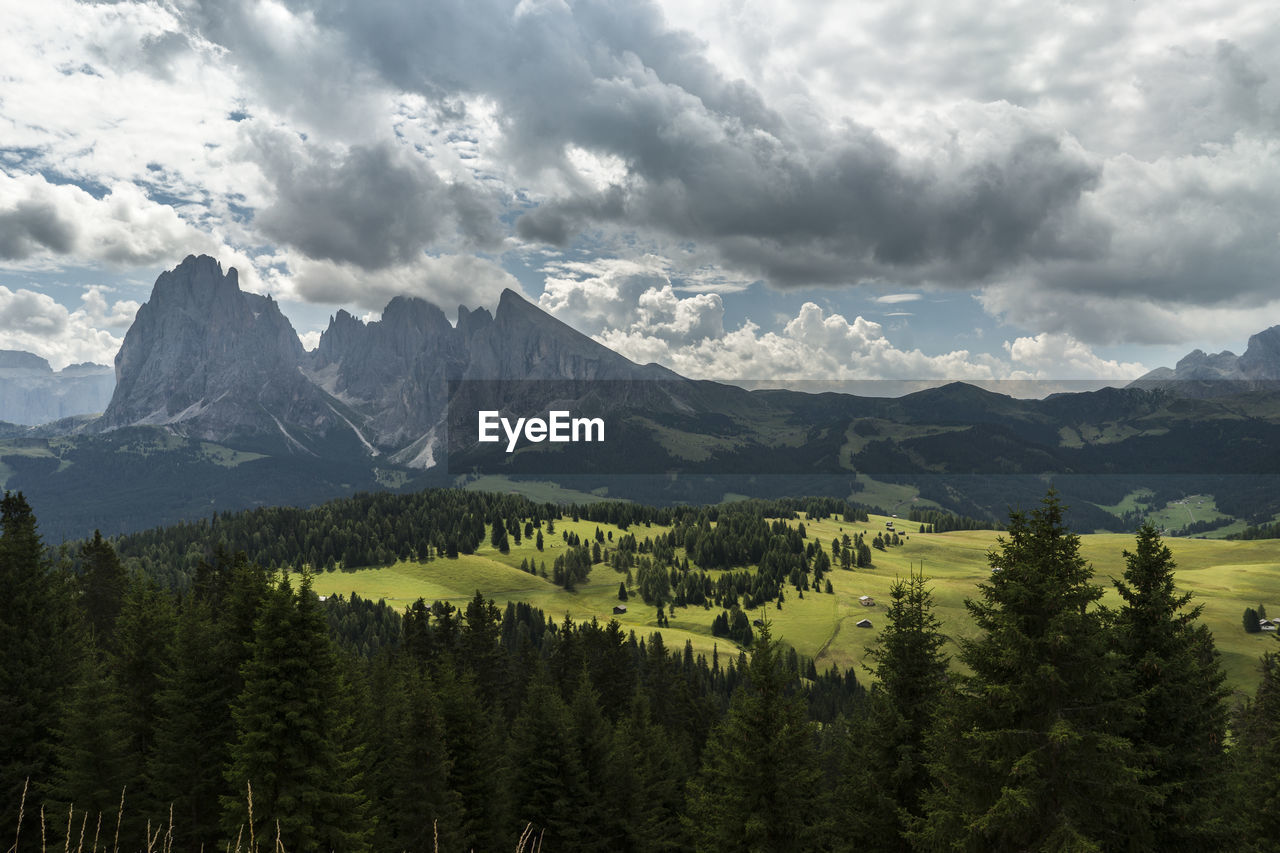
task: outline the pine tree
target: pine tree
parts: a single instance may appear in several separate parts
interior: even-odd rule
[[[1240,836],[1235,849],[1249,849],[1249,845],[1260,845],[1255,849],[1263,849],[1263,841],[1280,836],[1280,779],[1274,770],[1280,763],[1280,653],[1266,652],[1260,659],[1261,681],[1253,699],[1240,708],[1232,727],[1235,740],[1231,755],[1237,774],[1236,787],[1229,801],[1238,812]]]
[[[1137,750],[1143,768],[1149,773],[1144,783],[1161,804],[1151,812],[1153,824],[1143,844],[1154,849],[1216,850],[1226,846],[1225,814],[1218,807],[1225,782],[1224,747],[1227,715],[1225,677],[1209,629],[1199,621],[1201,606],[1189,607],[1192,596],[1175,588],[1173,555],[1149,523],[1138,531],[1135,552],[1125,552],[1126,568],[1123,579],[1114,583],[1125,604],[1116,615],[1115,631],[1118,648],[1126,663],[1130,693],[1140,698],[1142,712],[1125,732]]]
[[[607,789],[612,778],[607,769],[611,759],[612,729],[601,710],[599,694],[592,687],[589,674],[584,667],[569,707],[570,732],[577,751],[578,764],[582,771],[583,790],[577,804],[578,850],[610,853],[617,850],[626,834],[626,827],[622,825],[615,793]]]
[[[362,726],[370,745],[365,758],[371,796],[377,807],[375,850],[432,850],[438,842],[440,849],[460,849],[461,804],[458,794],[447,789],[450,762],[444,743],[444,725],[434,687],[423,666],[405,656],[394,662],[385,655],[372,665],[369,702],[364,703]]]
[[[276,839],[277,831],[283,848],[293,851],[368,850],[364,797],[358,786],[357,762],[350,743],[351,715],[344,704],[344,686],[309,577],[305,573],[296,595],[287,576],[267,596],[254,629],[253,652],[243,669],[244,688],[233,709],[238,738],[231,748],[231,765],[226,775],[235,790],[244,784],[246,795],[223,797],[224,830],[233,838],[244,825],[259,839]],[[247,796],[252,785],[253,821],[249,827]]]
[[[54,775],[49,790],[51,812],[65,814],[68,804],[88,813],[92,823],[101,815],[103,823],[114,831],[121,798],[125,796],[130,809],[127,819],[123,818],[119,836],[128,844],[141,842],[145,818],[134,802],[141,767],[130,742],[130,721],[123,698],[113,675],[97,650],[83,657],[78,669],[78,678],[60,726]]]
[[[502,553],[508,553],[510,548],[507,531],[505,526],[501,519],[496,519],[491,529],[491,545]]]
[[[446,665],[433,672],[445,728],[445,740],[451,761],[448,772],[448,788],[459,795],[462,815],[458,828],[459,842],[457,850],[495,850],[509,846],[505,823],[506,807],[502,758],[505,747],[500,728],[495,722],[491,710],[482,705],[472,676],[459,677],[450,666]]]
[[[512,725],[508,764],[510,777],[508,783],[517,831],[527,824],[542,836],[542,847],[549,849],[578,849],[584,832],[578,818],[578,808],[587,794],[585,777],[574,741],[568,710],[559,693],[544,672],[538,672],[530,683],[522,709]]]
[[[622,853],[674,853],[689,848],[679,817],[684,805],[683,793],[688,771],[682,758],[685,754],[663,729],[650,720],[648,695],[642,688],[634,696],[629,714],[621,719],[616,728],[606,769],[608,798],[614,809],[614,817],[624,834],[614,848]]]
[[[866,716],[851,726],[835,806],[838,839],[861,849],[894,851],[911,849],[904,835],[911,820],[921,817],[921,799],[930,781],[925,738],[938,710],[949,705],[948,660],[941,650],[945,643],[924,576],[913,574],[905,581],[899,579],[891,586],[885,626],[869,655],[876,665],[870,670],[876,679]]]
[[[735,692],[726,718],[713,732],[704,751],[702,768],[688,786],[688,805],[683,824],[698,851],[807,851],[816,847],[816,823],[812,808],[818,789],[819,768],[811,729],[800,697],[788,694],[791,677],[781,662],[780,648],[766,621],[756,636],[751,655],[747,681]]]
[[[171,599],[153,580],[139,576],[130,580],[115,626],[114,653],[110,655],[111,664],[116,673],[124,709],[129,721],[126,733],[130,750],[138,767],[144,766],[152,750],[158,718],[157,697],[161,690],[163,674],[168,668],[174,639],[175,621]]]
[[[0,503],[0,740],[0,803],[6,804],[0,815],[0,838],[13,837],[17,828],[17,808],[29,779],[33,791],[52,780],[54,745],[71,687],[75,683],[82,652],[83,631],[74,610],[69,578],[55,570],[46,556],[31,507],[21,493],[5,493]],[[39,831],[38,816],[28,807],[22,835]]]
[[[1096,604],[1103,591],[1091,583],[1092,571],[1079,554],[1079,538],[1065,528],[1061,504],[1052,490],[1032,514],[1012,513],[1007,535],[989,555],[992,579],[979,585],[980,598],[965,603],[981,635],[961,642],[961,660],[973,671],[953,712],[943,716],[929,737],[935,783],[924,797],[925,818],[910,836],[920,849],[1096,850],[1127,846],[1131,829],[1144,825],[1148,800],[1140,786],[1134,750],[1121,734],[1133,710],[1120,699],[1119,662]]]
[[[230,743],[235,737],[230,705],[239,689],[239,659],[243,653],[230,657],[209,605],[193,595],[184,602],[177,623],[172,659],[162,678],[161,688],[156,699],[158,720],[148,771],[152,797],[161,804],[173,805],[175,849],[215,849],[220,835],[220,796],[237,794],[224,777],[230,760]]]
[[[100,648],[111,649],[111,638],[128,584],[127,574],[113,547],[95,530],[93,538],[81,547],[80,556],[83,568],[81,578],[81,603],[94,637]]]

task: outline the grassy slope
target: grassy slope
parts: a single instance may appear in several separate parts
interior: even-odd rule
[[[831,572],[834,594],[810,592],[802,600],[789,588],[781,611],[770,605],[767,611],[779,635],[803,654],[817,657],[819,666],[859,667],[883,623],[883,606],[893,579],[922,564],[932,582],[938,614],[949,637],[962,637],[973,632],[964,603],[988,573],[986,555],[999,534],[989,531],[918,534],[909,522],[897,522],[910,538],[901,547],[873,551],[875,569]],[[317,592],[355,593],[403,608],[418,597],[447,599],[461,606],[478,589],[501,604],[509,600],[525,600],[558,620],[567,614],[575,620],[612,618],[620,576],[605,566],[595,566],[588,583],[572,594],[517,569],[526,556],[550,564],[565,547],[560,530],[574,530],[586,540],[594,536],[595,523],[562,520],[541,554],[527,540],[504,556],[485,544],[478,553],[458,558],[325,575],[317,579]],[[1177,561],[1179,586],[1195,593],[1218,643],[1232,686],[1252,690],[1257,680],[1256,661],[1262,651],[1279,647],[1271,634],[1247,635],[1240,626],[1243,608],[1263,603],[1273,615],[1280,615],[1280,540],[1233,542],[1193,539],[1168,539]],[[1096,533],[1082,538],[1082,553],[1094,566],[1097,582],[1106,587],[1105,603],[1115,606],[1120,602],[1109,581],[1123,572],[1122,550],[1132,547],[1132,536]],[[661,631],[669,647],[681,647],[688,638],[696,650],[709,654],[713,646],[734,652],[729,643],[710,637],[710,623],[717,609],[681,608],[672,613],[670,627]],[[830,520],[807,524],[809,536],[817,536],[827,549],[833,537],[864,530],[871,536],[884,528],[885,518],[873,516],[869,523],[847,524]],[[656,629],[655,610],[634,597],[619,622],[642,637]],[[639,539],[664,529],[640,527],[632,529]],[[860,595],[871,595],[879,604],[870,608],[859,605]],[[872,620],[872,630],[854,627],[862,617]]]

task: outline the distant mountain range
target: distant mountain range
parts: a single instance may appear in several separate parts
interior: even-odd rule
[[[22,425],[38,425],[75,415],[102,412],[110,400],[115,386],[114,370],[108,366],[87,363],[70,365],[56,372],[45,359],[27,352],[11,350],[0,350],[0,420]]]
[[[1132,383],[1131,387],[1146,388],[1168,388],[1184,396],[1223,396],[1255,390],[1280,391],[1280,326],[1274,326],[1252,336],[1243,355],[1238,356],[1228,351],[1208,355],[1198,348],[1182,358],[1174,368],[1157,368]]]
[[[202,255],[160,276],[116,355],[114,393],[100,418],[70,418],[32,430],[0,427],[0,478],[46,507],[42,520],[52,537],[121,531],[251,505],[312,502],[362,489],[468,484],[521,489],[588,500],[606,495],[656,501],[715,501],[732,494],[831,494],[886,509],[940,507],[970,515],[1003,518],[1010,504],[1030,504],[1053,482],[1073,506],[1073,521],[1083,529],[1125,529],[1142,512],[1189,494],[1216,496],[1216,516],[1230,523],[1268,521],[1280,514],[1280,399],[1267,384],[1280,376],[1280,327],[1254,336],[1244,356],[1191,354],[1172,371],[1154,371],[1128,387],[1021,400],[958,383],[894,398],[759,390],[684,378],[659,365],[637,365],[543,312],[510,290],[503,293],[495,313],[459,307],[456,325],[436,306],[408,296],[392,299],[377,322],[365,323],[340,310],[309,353],[273,299],[240,290],[235,272]],[[474,442],[474,412],[489,406],[521,417],[561,407],[608,422],[608,442],[591,446],[530,446],[514,453]]]

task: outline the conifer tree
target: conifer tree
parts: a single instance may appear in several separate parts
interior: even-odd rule
[[[1142,712],[1125,732],[1136,748],[1143,768],[1149,773],[1143,784],[1159,798],[1159,807],[1152,810],[1151,836],[1144,843],[1154,848],[1210,850],[1225,846],[1226,816],[1218,807],[1224,785],[1224,748],[1227,715],[1225,677],[1209,629],[1199,621],[1201,606],[1189,606],[1192,595],[1175,587],[1173,553],[1161,541],[1157,530],[1148,523],[1138,530],[1135,552],[1124,552],[1126,571],[1116,587],[1125,603],[1116,615],[1115,637],[1127,669],[1130,692],[1140,699]]]
[[[1261,845],[1263,841],[1280,836],[1280,779],[1274,770],[1280,763],[1280,653],[1266,652],[1260,659],[1261,681],[1254,697],[1240,708],[1232,727],[1235,740],[1232,757],[1238,778],[1230,802],[1237,809],[1241,836],[1235,849],[1249,849],[1249,845]]]
[[[69,578],[55,570],[46,556],[33,511],[22,494],[5,492],[0,502],[0,740],[0,802],[6,805],[0,813],[0,838],[14,838],[19,803],[29,779],[33,790],[52,780],[55,731],[59,728],[71,687],[75,682],[82,653],[83,634],[71,599]],[[22,833],[39,832],[38,815],[28,808]]]
[[[688,772],[683,758],[685,754],[650,718],[648,694],[642,689],[635,694],[629,714],[620,720],[616,728],[606,769],[608,779],[606,786],[619,825],[625,832],[615,848],[623,853],[673,853],[689,848],[679,817],[684,805],[683,791]]]
[[[767,621],[760,628],[752,648],[747,681],[735,692],[726,718],[711,735],[703,754],[702,770],[690,781],[684,826],[698,851],[808,851],[816,847],[816,823],[812,807],[816,796],[819,770],[813,738],[801,698],[790,694],[791,675],[784,669],[778,643],[772,637]]]
[[[445,740],[451,761],[448,772],[448,788],[459,795],[462,814],[458,829],[459,841],[457,849],[495,850],[509,846],[505,822],[506,806],[504,786],[503,753],[506,745],[489,709],[480,701],[473,677],[469,675],[459,677],[450,665],[443,665],[433,672],[445,728]]]
[[[1031,515],[1012,512],[1007,535],[989,555],[992,579],[979,585],[980,598],[965,603],[981,635],[961,641],[961,659],[972,670],[954,712],[943,716],[930,735],[932,786],[924,797],[924,818],[910,837],[919,849],[1096,850],[1128,846],[1132,828],[1144,826],[1149,799],[1141,787],[1133,748],[1121,734],[1133,709],[1121,699],[1119,659],[1111,650],[1105,622],[1096,605],[1103,591],[1091,582],[1092,571],[1079,554],[1079,538],[1064,527],[1063,507],[1052,490]]]
[[[942,651],[944,640],[924,576],[913,574],[906,580],[896,580],[890,590],[885,626],[869,655],[875,664],[871,671],[876,679],[866,714],[850,728],[835,806],[838,845],[853,844],[855,849],[902,851],[910,847],[904,835],[910,821],[921,816],[920,800],[929,783],[925,737],[937,711],[949,704],[948,660]]]
[[[377,821],[374,848],[380,850],[431,850],[438,844],[440,849],[460,849],[461,808],[459,795],[446,787],[451,763],[444,744],[444,725],[434,687],[424,667],[409,657],[401,657],[394,662],[386,655],[373,664],[368,702],[364,703],[363,727],[370,747],[365,759],[371,796],[377,804]]]
[[[137,576],[131,578],[116,622],[114,642],[115,650],[110,657],[117,679],[129,725],[126,732],[129,746],[138,767],[144,766],[153,746],[158,718],[157,697],[161,690],[163,674],[167,670],[174,637],[175,618],[171,599],[153,579]]]
[[[583,790],[577,805],[577,819],[579,838],[577,849],[607,853],[617,850],[628,829],[622,822],[616,794],[607,788],[612,779],[607,769],[611,758],[612,728],[601,711],[599,694],[592,687],[589,674],[584,667],[569,707],[570,732],[577,751],[578,763],[582,771]]]
[[[134,801],[141,767],[129,741],[130,720],[125,710],[123,697],[110,670],[102,659],[102,655],[95,650],[84,656],[78,667],[78,678],[60,725],[55,770],[48,792],[55,812],[65,814],[69,805],[89,814],[92,823],[102,816],[103,824],[114,830],[121,799],[124,795],[131,811],[119,830],[124,843],[141,845],[144,817]]]
[[[243,667],[244,687],[233,708],[238,737],[231,748],[231,766],[225,775],[236,791],[244,784],[246,796],[232,795],[223,798],[224,829],[233,839],[242,825],[251,828],[256,838],[279,839],[284,848],[291,851],[368,850],[368,825],[365,819],[366,802],[358,786],[357,761],[350,740],[351,714],[346,707],[341,677],[309,575],[304,574],[296,595],[287,576],[268,594],[255,625],[252,656]],[[249,823],[247,800],[249,784],[253,792],[253,821]]]
[[[229,659],[209,604],[193,595],[185,601],[177,621],[173,652],[156,699],[158,720],[147,774],[153,800],[174,810],[175,849],[215,849],[220,835],[220,796],[234,794],[224,776],[230,759],[229,743],[235,738],[230,706],[239,686],[239,656]]]
[[[123,602],[128,582],[127,574],[113,547],[95,529],[93,538],[81,546],[80,555],[83,567],[81,578],[81,605],[88,619],[89,626],[100,648],[109,649],[116,620]]]
[[[542,847],[550,849],[578,849],[584,834],[577,812],[587,794],[585,777],[574,741],[568,709],[544,671],[540,670],[530,683],[523,707],[513,723],[508,759],[509,787],[517,831],[527,824],[542,836]]]

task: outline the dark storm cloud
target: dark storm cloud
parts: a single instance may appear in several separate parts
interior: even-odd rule
[[[726,79],[704,59],[705,45],[688,34],[670,31],[651,3],[524,3],[447,0],[431,3],[318,1],[306,7],[327,42],[336,37],[345,48],[334,69],[371,68],[391,86],[441,101],[460,95],[483,95],[497,102],[507,160],[530,171],[551,166],[563,168],[568,145],[617,158],[626,166],[626,180],[603,191],[584,185],[545,203],[517,221],[523,238],[564,244],[582,230],[600,224],[653,230],[711,248],[727,264],[782,284],[850,281],[889,275],[928,278],[945,268],[947,279],[971,282],[1027,258],[1057,258],[1080,253],[1082,244],[1069,230],[1074,204],[1097,179],[1096,167],[1040,129],[1014,126],[1012,142],[992,151],[960,151],[943,165],[908,159],[869,129],[850,122],[838,131],[813,131],[788,125],[748,85]],[[354,152],[347,162],[286,171],[281,200],[260,218],[269,234],[322,257],[342,256],[368,266],[400,260],[439,232],[439,183],[388,162],[386,152]],[[280,63],[300,61],[269,53],[255,36],[239,45],[227,35],[237,13],[209,17],[207,32],[268,67],[264,80],[285,79]],[[316,91],[333,91],[339,84],[319,80]]]
[[[76,240],[76,229],[73,224],[62,217],[51,202],[35,199],[31,200],[21,200],[8,209],[0,209],[0,259],[11,260],[22,260],[42,250],[48,250],[58,254],[65,254],[71,250]]]
[[[275,200],[256,214],[255,220],[266,236],[296,248],[311,257],[352,263],[369,270],[417,260],[427,247],[451,239],[455,231],[474,247],[490,247],[501,240],[492,203],[470,187],[445,183],[422,161],[410,158],[390,143],[352,147],[340,155],[311,147],[280,133],[260,132],[255,135],[256,160],[275,190]]]
[[[906,161],[869,133],[858,143],[846,139],[843,148],[812,161],[725,142],[690,150],[691,157],[671,164],[675,174],[653,181],[640,179],[626,192],[614,190],[591,197],[552,202],[525,216],[519,223],[521,236],[560,243],[593,221],[641,224],[716,245],[726,262],[783,284],[847,281],[887,274],[944,275],[954,280],[973,281],[1029,258],[1063,258],[1092,253],[1097,246],[1076,240],[1079,226],[1069,214],[1082,193],[1097,181],[1096,168],[1049,137],[1028,134],[998,159],[970,165],[950,173]]]

